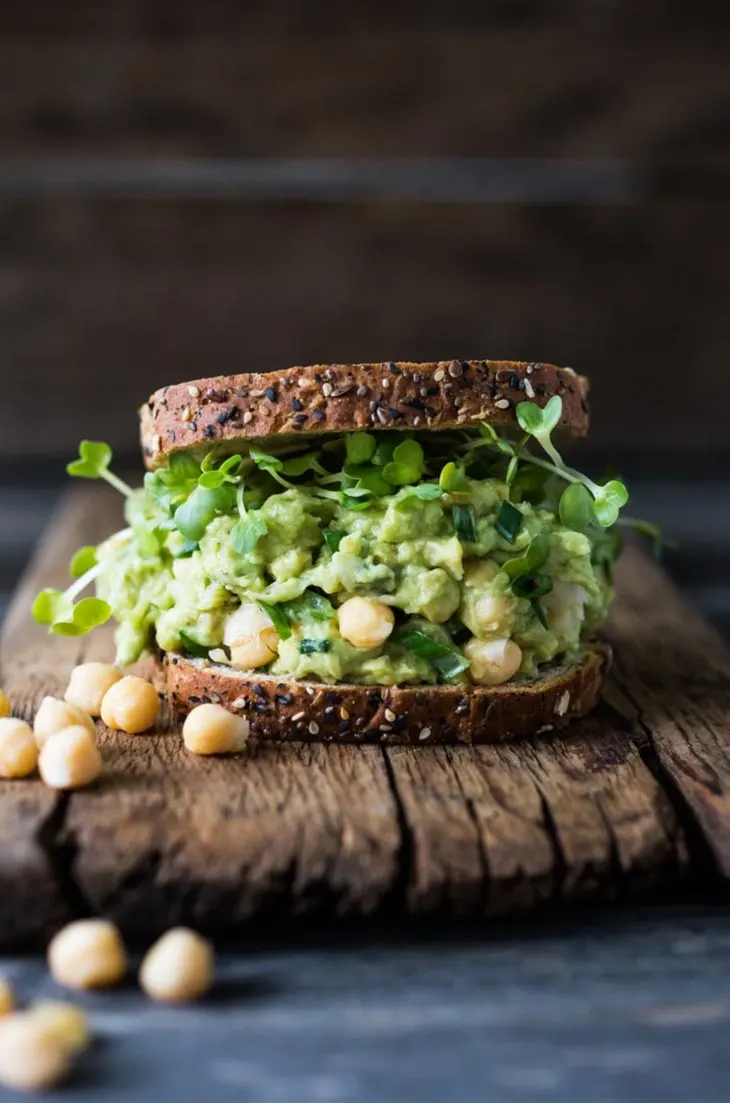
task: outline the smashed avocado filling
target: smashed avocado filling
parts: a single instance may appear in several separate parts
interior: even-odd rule
[[[111,449],[100,442],[83,442],[69,474],[108,480],[124,494],[127,527],[97,547],[79,549],[70,566],[76,580],[66,592],[44,590],[35,601],[34,616],[60,634],[79,635],[112,616],[116,621],[117,663],[125,666],[155,648],[291,679],[385,685],[471,681],[491,685],[539,675],[542,665],[579,655],[587,636],[605,619],[612,595],[611,566],[620,549],[619,512],[629,496],[618,480],[599,485],[565,465],[549,436],[560,418],[559,397],[543,408],[528,402],[517,408],[521,437],[498,436],[490,425],[464,432],[356,433],[313,438],[271,438],[239,455],[210,451],[171,454],[167,466],[146,474],[143,488],[133,491],[110,471]],[[93,582],[97,597],[77,598]]]

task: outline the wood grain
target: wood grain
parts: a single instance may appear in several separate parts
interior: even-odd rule
[[[230,934],[252,924],[380,918],[403,921],[505,914],[550,902],[621,897],[681,878],[710,852],[720,877],[730,872],[727,655],[719,640],[683,603],[656,565],[630,549],[622,564],[611,636],[618,656],[615,679],[598,713],[559,736],[497,747],[369,748],[287,744],[256,746],[234,760],[200,760],[186,754],[176,731],[162,725],[158,734],[136,737],[101,731],[105,763],[102,779],[88,790],[57,798],[34,781],[0,785],[0,940],[41,939],[70,913],[97,912],[115,917],[127,931],[146,936],[176,921]],[[26,618],[30,596],[39,585],[60,581],[73,546],[97,540],[119,523],[119,504],[104,489],[82,487],[60,509],[17,597],[3,636],[3,681],[20,713],[30,716],[42,693],[62,688],[70,667],[79,657],[110,656],[110,638],[105,630],[80,644],[48,638]]]

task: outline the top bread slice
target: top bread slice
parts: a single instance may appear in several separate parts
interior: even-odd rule
[[[588,431],[587,379],[566,368],[543,363],[494,360],[455,360],[425,363],[398,362],[319,365],[292,368],[261,374],[250,373],[213,377],[167,386],[155,392],[140,410],[142,450],[147,468],[161,466],[172,453],[221,443],[233,450],[235,442],[262,438],[361,431],[470,429],[485,421],[503,429],[516,424],[515,406],[528,399],[543,407],[552,396],[561,396],[564,405],[558,430],[565,435],[582,438]]]

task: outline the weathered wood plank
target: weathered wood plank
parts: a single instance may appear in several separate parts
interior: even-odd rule
[[[730,877],[730,653],[716,632],[693,610],[688,607],[667,577],[631,548],[620,563],[618,577],[621,599],[615,610],[612,629],[616,650],[615,680],[631,706],[626,711],[634,725],[637,742],[649,742],[663,770],[698,824],[723,876]]]
[[[642,761],[623,721],[603,705],[597,716],[577,724],[561,737],[496,747],[424,749],[388,748],[387,753],[406,816],[413,853],[407,903],[414,913],[437,911],[498,913],[531,906],[541,901],[616,895],[649,882],[679,875],[686,862],[686,843],[668,799]]]

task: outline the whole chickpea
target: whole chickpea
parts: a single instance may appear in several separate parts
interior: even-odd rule
[[[77,706],[51,696],[44,696],[36,713],[33,727],[37,745],[42,747],[50,735],[65,728],[75,726],[85,726],[91,735],[96,739],[96,728],[94,722],[89,713]]]
[[[190,1002],[201,998],[211,987],[214,974],[214,955],[211,945],[195,932],[186,928],[173,928],[165,933],[149,950],[142,962],[139,978],[142,989],[154,1000],[176,1003]]]
[[[78,1053],[87,1048],[90,1042],[90,1033],[86,1016],[81,1008],[74,1004],[65,1001],[43,1000],[30,1005],[26,1014],[33,1017],[34,1022],[41,1025],[60,1039],[69,1050]]]
[[[142,733],[153,727],[157,720],[159,712],[159,699],[153,686],[145,679],[132,675],[127,675],[112,685],[105,694],[101,706],[101,719],[110,728],[134,734]]]
[[[507,682],[518,670],[522,661],[522,651],[516,643],[509,639],[482,641],[474,637],[464,647],[464,653],[470,661],[469,671],[473,681],[480,685],[495,686]]]
[[[279,649],[280,637],[270,617],[256,603],[245,603],[227,619],[224,632],[224,643],[230,648],[232,665],[243,670],[253,669],[266,665],[275,659]]]
[[[394,624],[394,615],[392,609],[383,603],[376,600],[359,597],[354,597],[345,601],[337,611],[339,630],[342,637],[354,646],[363,649],[374,649],[381,645],[391,634]]]
[[[76,666],[71,673],[69,684],[64,695],[66,701],[82,709],[93,717],[99,717],[101,713],[101,706],[103,698],[110,687],[122,678],[121,672],[111,665],[100,662],[88,662]]]
[[[32,728],[24,721],[8,717],[0,718],[0,778],[25,778],[34,771],[38,763],[38,750]]]
[[[192,709],[184,721],[182,734],[185,747],[193,753],[200,755],[235,753],[243,749],[249,737],[249,722],[244,718],[231,713],[218,704],[201,704]]]
[[[77,725],[55,732],[47,738],[40,752],[38,764],[42,780],[48,787],[56,789],[71,789],[80,788],[90,784],[99,776],[102,766],[102,758],[94,737],[85,726]]]
[[[71,1049],[41,1021],[36,1021],[31,1014],[16,1012],[0,1020],[0,1083],[10,1088],[28,1091],[38,1091],[53,1086],[64,1078],[70,1070],[73,1054]]]
[[[478,600],[474,609],[475,618],[483,630],[488,631],[497,630],[510,619],[510,602],[504,595],[487,593]]]
[[[117,983],[125,974],[127,967],[126,952],[117,927],[111,922],[101,919],[86,919],[72,922],[58,932],[51,941],[48,948],[48,963],[50,972],[56,982],[63,986],[75,989],[90,989],[108,987]]]

